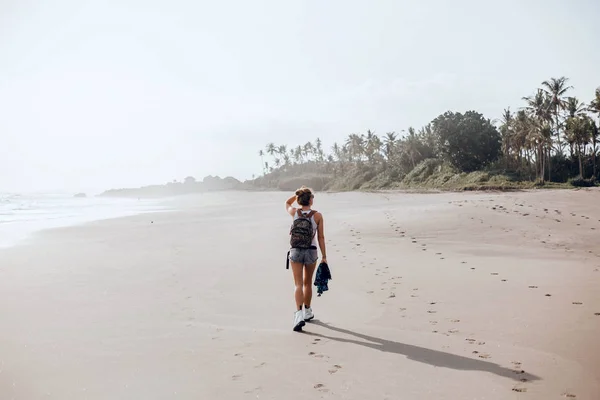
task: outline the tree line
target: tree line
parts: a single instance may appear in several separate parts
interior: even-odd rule
[[[309,166],[328,173],[343,174],[353,167],[370,168],[400,179],[425,159],[439,159],[451,165],[459,172],[470,172],[488,168],[495,168],[513,172],[525,179],[540,182],[553,181],[564,182],[570,178],[589,179],[593,182],[598,176],[597,164],[600,118],[600,87],[595,90],[594,97],[587,103],[568,95],[572,87],[568,83],[568,77],[546,79],[532,95],[521,98],[525,103],[515,113],[508,107],[503,112],[501,118],[491,121],[476,111],[468,111],[464,113],[446,112],[418,130],[411,127],[401,133],[389,132],[381,137],[370,130],[363,134],[351,133],[343,143],[333,145],[330,152],[325,152],[320,139],[293,147],[271,143],[259,151],[264,175],[276,172],[300,173]]]

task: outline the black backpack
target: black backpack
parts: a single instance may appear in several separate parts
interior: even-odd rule
[[[309,214],[304,215],[300,209],[297,210],[298,218],[293,221],[290,231],[290,244],[291,248],[306,249],[314,248],[312,241],[315,234],[311,219],[316,212],[317,211],[311,210]]]

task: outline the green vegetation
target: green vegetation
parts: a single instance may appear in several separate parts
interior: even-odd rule
[[[504,190],[539,187],[594,186],[600,176],[597,167],[600,114],[600,88],[596,89],[594,98],[588,104],[566,95],[572,87],[567,85],[568,78],[562,77],[544,81],[532,96],[524,97],[525,104],[515,114],[507,107],[499,120],[491,121],[475,111],[468,111],[464,113],[447,112],[439,116],[418,131],[411,127],[401,136],[392,131],[380,137],[370,130],[365,134],[350,134],[343,144],[334,143],[330,153],[323,151],[321,139],[290,149],[285,145],[268,144],[259,154],[263,168],[263,175],[250,182],[254,187],[292,190],[303,184],[319,190],[429,189],[470,190],[491,189]]]

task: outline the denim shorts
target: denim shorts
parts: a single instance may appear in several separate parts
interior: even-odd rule
[[[318,259],[318,254],[317,249],[303,249],[291,248],[290,251],[289,260],[295,263],[300,263],[304,265],[308,265],[315,264]]]

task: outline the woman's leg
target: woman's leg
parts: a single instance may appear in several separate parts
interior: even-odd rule
[[[310,307],[312,298],[312,279],[314,272],[316,268],[316,263],[312,264],[306,265],[304,269],[303,290],[303,300],[306,307]]]
[[[295,299],[297,310],[302,310],[302,305],[304,304],[303,281],[303,275],[304,265],[301,263],[291,262],[291,264],[293,275],[295,287]]]

